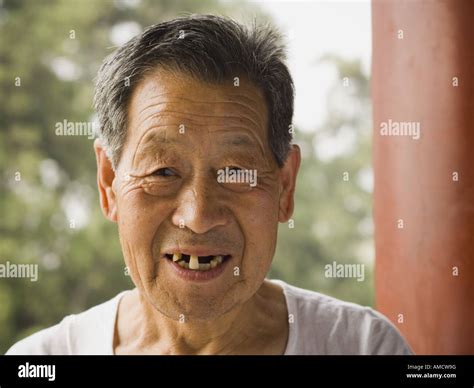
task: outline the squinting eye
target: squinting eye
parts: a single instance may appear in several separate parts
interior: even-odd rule
[[[160,168],[152,173],[153,176],[157,176],[166,177],[174,176],[176,175],[171,169],[167,168]]]

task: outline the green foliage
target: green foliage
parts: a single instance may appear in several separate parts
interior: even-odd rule
[[[324,60],[334,64],[338,72],[337,82],[333,86],[328,96],[328,112],[326,120],[319,130],[313,133],[296,132],[296,142],[301,147],[303,158],[297,183],[293,229],[289,223],[281,225],[279,231],[278,247],[270,277],[280,278],[300,287],[328,294],[338,298],[366,305],[373,305],[373,282],[372,253],[373,239],[371,231],[371,197],[370,188],[365,187],[361,182],[370,171],[371,158],[370,147],[370,110],[368,82],[358,61],[346,61],[334,56],[327,56]],[[360,263],[365,265],[365,281],[359,282],[353,278],[326,278],[324,266],[333,262],[353,264]],[[334,147],[333,142],[350,144],[338,154],[328,154],[326,148]],[[349,77],[348,85],[344,86],[343,77]]]
[[[91,140],[86,137],[55,136],[55,123],[66,119],[70,121],[91,121],[92,114],[93,80],[102,60],[113,48],[110,38],[110,30],[119,23],[133,21],[142,27],[189,12],[231,14],[237,8],[214,0],[202,1],[182,0],[142,1],[133,6],[133,1],[68,1],[64,0],[36,1],[5,0],[0,10],[0,201],[0,262],[35,263],[39,265],[39,281],[35,283],[25,279],[0,279],[0,354],[16,341],[31,333],[59,322],[65,315],[82,311],[108,299],[120,291],[134,286],[125,274],[116,226],[104,220],[98,205],[95,164]],[[278,249],[271,275],[297,285],[369,305],[372,297],[371,270],[367,271],[366,282],[359,283],[352,279],[337,280],[324,278],[324,264],[334,261],[354,263],[359,259],[356,254],[361,242],[371,242],[370,235],[362,235],[357,226],[370,215],[370,195],[358,186],[356,178],[358,173],[370,165],[368,124],[368,84],[357,63],[350,63],[331,58],[338,68],[350,69],[352,87],[344,91],[336,85],[328,121],[324,127],[313,135],[297,132],[297,142],[302,146],[304,157],[296,196],[295,227],[281,226]],[[357,134],[353,151],[327,161],[320,160],[314,148],[319,136],[336,136],[346,124]],[[340,114],[340,100],[336,92],[352,100],[345,104],[356,104],[361,109],[350,118]],[[53,70],[53,64],[60,59],[71,70],[66,78]],[[71,229],[71,202],[76,210],[75,216],[81,221]],[[351,178],[347,183],[342,180],[342,171],[349,171]],[[351,201],[348,211],[345,201]]]

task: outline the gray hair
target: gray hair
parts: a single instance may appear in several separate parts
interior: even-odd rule
[[[294,87],[291,76],[285,64],[285,49],[282,43],[280,34],[268,25],[253,25],[250,29],[230,19],[209,15],[192,15],[149,26],[141,35],[136,36],[105,59],[98,73],[94,101],[94,106],[98,114],[100,129],[99,134],[114,168],[118,165],[127,133],[127,107],[134,88],[149,72],[161,66],[179,70],[208,83],[221,83],[234,78],[236,74],[247,76],[252,83],[263,91],[268,109],[269,136],[270,146],[277,163],[281,167],[286,159],[289,151],[292,138],[291,124],[293,113]]]

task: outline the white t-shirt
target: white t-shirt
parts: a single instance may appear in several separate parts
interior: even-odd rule
[[[297,288],[278,280],[272,280],[283,288],[289,316],[289,337],[284,355],[374,355],[407,355],[413,353],[397,329],[381,314],[370,308],[339,300],[319,293]],[[58,324],[38,332],[16,343],[7,351],[6,355],[113,355],[113,345],[115,324],[119,301],[125,293],[131,291],[124,291],[105,303],[96,306],[80,314],[67,316]]]

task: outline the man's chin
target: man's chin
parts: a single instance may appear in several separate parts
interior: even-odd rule
[[[169,318],[182,323],[188,322],[208,322],[216,319],[231,311],[237,304],[232,296],[225,293],[222,295],[216,295],[209,297],[204,297],[192,291],[188,292],[181,290],[176,290],[176,299],[171,301],[162,301],[158,295],[158,300],[155,300],[153,304],[157,310]]]
[[[156,309],[169,318],[178,321],[207,321],[215,319],[232,310],[241,300],[245,293],[241,276],[236,276],[235,268],[239,263],[237,258],[232,257],[222,263],[222,265],[208,271],[197,271],[184,268],[170,260],[161,257],[153,288],[146,291],[149,300]]]

